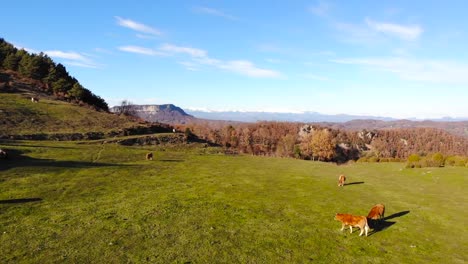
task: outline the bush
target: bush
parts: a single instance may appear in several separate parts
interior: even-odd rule
[[[390,161],[389,158],[380,158],[379,162],[389,162]]]
[[[408,162],[419,162],[421,158],[420,157],[418,154],[411,154],[408,158]]]
[[[446,158],[445,163],[448,166],[467,166],[465,165],[468,161],[468,159],[467,157],[459,156],[450,156]]]
[[[443,167],[444,165],[445,160],[442,154],[440,153],[434,153],[431,158],[432,160],[430,161],[432,161],[430,165],[432,165],[434,167]]]
[[[377,157],[370,157],[368,160],[368,162],[379,162],[379,158]]]

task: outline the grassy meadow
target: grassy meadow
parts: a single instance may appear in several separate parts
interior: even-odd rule
[[[9,150],[10,159],[0,161],[0,263],[267,263],[468,263],[468,235],[465,224],[468,217],[466,192],[468,168],[460,167],[405,169],[403,163],[360,163],[338,166],[334,164],[299,160],[241,155],[225,155],[212,148],[205,148],[201,145],[127,147],[96,142],[2,141],[0,147]],[[359,237],[357,228],[351,235],[348,229],[340,232],[341,224],[333,219],[336,212],[365,215],[376,202],[386,204],[386,220],[367,237]],[[337,176],[343,173],[348,177],[346,186],[337,188]],[[148,151],[154,151],[155,159],[149,162],[143,158]]]
[[[0,104],[0,134],[9,135],[17,135],[47,133],[73,133],[96,132],[108,132],[117,128],[127,128],[139,124],[129,120],[125,117],[111,114],[103,112],[99,112],[63,101],[56,100],[43,96],[38,103],[32,103],[30,99],[33,93],[4,93],[0,92],[1,97]]]

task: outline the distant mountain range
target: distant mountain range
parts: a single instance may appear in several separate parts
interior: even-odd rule
[[[378,117],[364,116],[340,114],[336,115],[327,115],[315,112],[293,113],[264,112],[253,112],[231,111],[204,111],[187,109],[188,113],[198,118],[214,120],[228,120],[242,122],[272,121],[297,122],[307,123],[308,122],[344,122],[357,119],[372,119],[388,121],[395,119],[384,117]]]
[[[356,130],[369,129],[367,130],[378,129],[409,128],[422,127],[426,127],[442,129],[457,135],[468,136],[468,118],[446,118],[430,120],[420,120],[416,119],[408,120],[400,120],[387,117],[371,116],[349,115],[344,114],[332,115],[321,114],[316,112],[293,113],[253,112],[238,112],[240,111],[225,112],[190,110],[184,111],[183,109],[172,104],[166,104],[162,105],[134,105],[133,109],[136,115],[147,121],[171,124],[185,124],[205,122],[213,124],[224,125],[228,123],[268,121],[310,123],[314,123],[339,129]],[[118,107],[112,107],[111,111],[116,112]]]
[[[214,120],[226,120],[242,122],[273,121],[297,122],[301,122],[305,123],[310,122],[346,122],[354,120],[370,120],[393,121],[399,120],[394,118],[377,116],[357,115],[339,114],[333,115],[323,114],[315,112],[291,113],[265,112],[254,112],[232,111],[206,111],[186,109],[186,112],[191,115],[198,118]],[[464,118],[457,118],[445,117],[440,119],[429,119],[432,121],[451,122],[464,121],[468,121],[468,117]],[[410,118],[411,121],[422,121],[422,119]]]

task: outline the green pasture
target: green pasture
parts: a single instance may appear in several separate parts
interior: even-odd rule
[[[2,141],[0,148],[9,150],[9,160],[0,160],[0,263],[464,263],[468,262],[467,205],[466,193],[468,168],[460,167],[405,169],[403,163],[360,163],[344,165],[289,159],[240,155],[225,155],[217,149],[194,144],[175,147],[164,146],[127,147],[101,142]],[[365,215],[376,202],[386,205],[386,219],[374,228],[368,237],[358,237],[359,232],[340,231],[341,224],[333,219],[336,212]],[[347,177],[347,185],[338,188],[337,179],[343,172]],[[154,161],[145,161],[147,151],[154,151]]]

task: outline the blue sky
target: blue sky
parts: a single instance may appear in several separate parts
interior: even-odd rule
[[[70,73],[86,87],[102,97],[112,106],[124,99],[140,104],[153,104],[172,103],[184,108],[218,110],[295,112],[314,111],[329,114],[363,114],[407,118],[468,117],[468,21],[466,1],[213,1],[30,1],[16,0],[3,3],[0,19],[0,36],[17,46],[35,52],[44,51],[56,61],[64,64]]]

